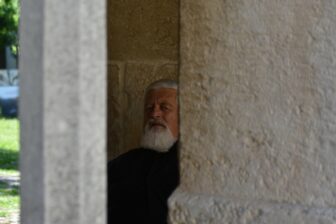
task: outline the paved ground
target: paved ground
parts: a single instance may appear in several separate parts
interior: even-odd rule
[[[19,180],[20,182],[20,176],[0,176],[0,181],[5,182],[11,187],[18,187],[20,183]]]
[[[9,218],[4,218],[0,217],[0,224],[19,224],[19,212],[17,211],[13,211],[13,212],[10,218],[8,219]]]

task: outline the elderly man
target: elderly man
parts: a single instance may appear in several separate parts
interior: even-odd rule
[[[144,118],[144,131],[140,148],[132,150],[110,162],[108,166],[108,223],[119,224],[137,223],[156,224],[167,223],[167,214],[168,210],[167,203],[168,198],[176,187],[179,179],[177,151],[177,143],[179,132],[178,121],[177,83],[170,80],[160,80],[148,86],[145,93]]]

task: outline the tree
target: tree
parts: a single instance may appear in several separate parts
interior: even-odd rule
[[[16,57],[18,53],[18,34],[19,12],[19,5],[18,0],[0,0],[0,48],[4,48],[5,46],[9,46],[12,52]]]

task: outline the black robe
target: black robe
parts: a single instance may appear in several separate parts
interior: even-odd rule
[[[176,143],[168,152],[162,153],[147,149],[139,148],[126,153],[109,162],[108,167],[108,224],[162,224],[167,223],[167,212],[168,214],[167,200],[178,184],[179,180],[177,145]]]

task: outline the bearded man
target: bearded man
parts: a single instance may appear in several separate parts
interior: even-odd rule
[[[167,223],[167,215],[168,211],[167,200],[178,184],[179,179],[177,149],[177,143],[179,132],[177,89],[177,82],[169,80],[159,80],[148,86],[145,92],[144,119],[144,131],[140,148],[132,150],[111,161],[108,165],[108,224],[133,224],[137,223],[142,224],[159,224]]]

